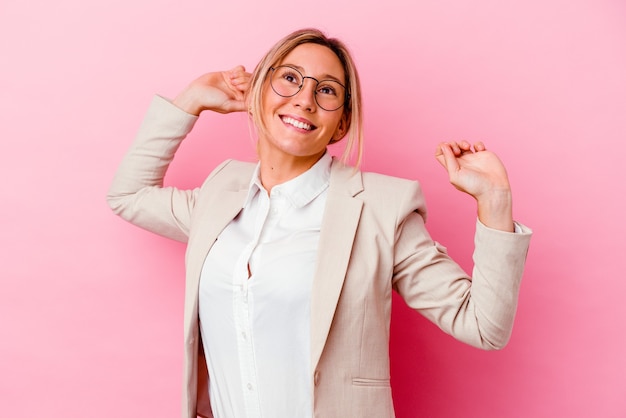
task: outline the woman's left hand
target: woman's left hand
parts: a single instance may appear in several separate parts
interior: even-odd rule
[[[441,165],[447,170],[450,182],[457,189],[473,196],[478,201],[478,212],[480,220],[486,225],[497,229],[508,230],[513,230],[511,195],[510,185],[506,169],[497,155],[487,150],[481,141],[471,145],[468,141],[440,143],[436,151],[435,156]]]

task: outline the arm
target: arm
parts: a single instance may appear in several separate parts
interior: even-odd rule
[[[423,209],[418,213],[416,203],[424,201],[417,186],[408,190],[398,215],[399,223],[396,232],[394,251],[394,271],[393,282],[394,288],[412,309],[417,310],[447,333],[468,344],[483,349],[499,349],[505,346],[510,337],[515,315],[520,284],[530,237],[530,230],[522,226],[520,233],[510,233],[487,227],[478,220],[476,227],[473,271],[471,277],[448,255],[445,247],[432,240],[424,225]]]
[[[458,339],[474,346],[486,349],[500,349],[509,341],[516,310],[520,284],[531,234],[530,229],[513,223],[510,185],[504,166],[496,155],[488,151],[482,143],[476,143],[473,148],[467,141],[459,143],[441,143],[437,149],[435,156],[448,173],[451,183],[458,189],[473,196],[477,202],[478,218],[475,237],[474,267],[470,278],[448,255],[445,248],[432,240],[425,229],[423,217],[417,213],[413,202],[422,201],[418,190],[409,192],[399,215],[400,222],[396,240],[396,263],[394,273],[394,286],[410,306],[418,310],[445,331]]]
[[[171,103],[160,97],[155,97],[140,128],[135,140],[119,166],[109,190],[107,201],[114,212],[131,223],[164,236],[185,242],[188,236],[191,213],[194,206],[197,190],[181,190],[171,187],[163,188],[163,178],[178,148],[195,123],[201,111],[210,110],[222,113],[245,110],[243,96],[248,87],[249,75],[242,67],[237,67],[230,71],[206,74],[194,81]]]

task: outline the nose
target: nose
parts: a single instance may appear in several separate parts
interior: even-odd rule
[[[317,80],[312,77],[303,77],[303,84],[300,90],[295,97],[295,105],[303,108],[310,111],[314,109],[316,105],[315,92],[318,83]],[[310,82],[306,83],[307,79],[310,79]]]

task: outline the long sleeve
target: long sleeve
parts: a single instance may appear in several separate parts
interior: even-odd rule
[[[197,117],[181,110],[162,97],[156,96],[150,106],[134,142],[124,157],[115,175],[107,196],[107,201],[113,211],[124,219],[138,226],[164,236],[180,241],[186,242],[189,234],[190,217],[198,190],[181,190],[171,187],[163,188],[163,178],[180,144],[195,124]]]
[[[498,349],[504,347],[510,338],[516,310],[519,290],[529,243],[532,232],[525,226],[519,225],[520,232],[512,233],[489,229],[478,221],[476,227],[473,271],[471,278],[449,257],[445,248],[431,239],[425,228],[423,217],[415,211],[410,202],[422,201],[422,196],[411,196],[406,200],[397,232],[395,251],[394,286],[409,306],[419,311],[443,330],[461,341],[483,349]],[[420,193],[418,189],[412,193]]]

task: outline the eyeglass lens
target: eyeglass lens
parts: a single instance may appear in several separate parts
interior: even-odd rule
[[[337,81],[331,80],[317,80],[312,77],[305,77],[295,68],[288,66],[279,66],[274,68],[270,80],[273,90],[279,95],[285,97],[290,97],[296,95],[301,89],[306,78],[310,78],[317,83],[315,90],[315,99],[317,104],[324,110],[330,111],[339,109],[344,103],[346,96],[345,87]]]

